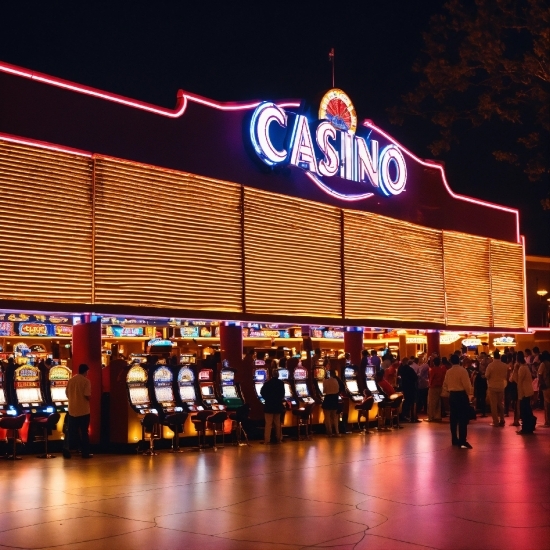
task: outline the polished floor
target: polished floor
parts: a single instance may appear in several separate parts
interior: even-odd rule
[[[469,437],[473,450],[462,450],[451,446],[448,424],[425,423],[405,426],[403,430],[368,435],[350,434],[340,438],[315,437],[310,441],[289,441],[281,445],[265,446],[253,441],[251,447],[227,446],[223,449],[148,457],[132,455],[98,455],[87,461],[80,458],[41,460],[25,454],[20,462],[0,461],[0,549],[122,549],[147,550],[184,549],[287,550],[313,548],[341,550],[409,549],[550,549],[550,429],[539,427],[533,436],[518,436],[514,427],[492,428],[488,417],[470,424]]]

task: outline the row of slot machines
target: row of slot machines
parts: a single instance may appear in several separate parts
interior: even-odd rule
[[[0,371],[0,416],[26,414],[44,415],[54,412],[66,412],[68,408],[68,401],[65,393],[65,389],[72,374],[71,370],[63,365],[55,365],[48,369],[42,370],[30,364],[23,364],[10,371]]]
[[[175,366],[163,364],[157,364],[152,367],[138,363],[131,365],[126,377],[129,402],[133,409],[140,414],[151,412],[164,415],[184,411],[194,412],[208,409],[213,410],[236,409],[245,403],[239,386],[235,381],[235,372],[225,360],[217,378],[215,378],[213,369],[203,368],[196,369],[194,365],[194,357],[188,357],[188,361]]]
[[[324,366],[324,361],[320,360],[314,368],[312,385],[307,372],[300,362],[293,369],[279,368],[279,379],[283,381],[285,389],[285,401],[290,409],[313,403],[321,403],[324,395],[324,380],[330,375]],[[357,368],[347,364],[344,368],[344,385],[346,394],[353,402],[360,402],[363,398],[359,389],[357,378]],[[263,360],[255,360],[254,381],[256,393],[261,402],[265,402],[260,394],[263,384],[269,379],[270,373]]]

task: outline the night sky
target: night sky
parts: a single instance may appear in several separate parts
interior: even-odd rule
[[[166,107],[174,107],[177,89],[181,89],[221,101],[238,101],[252,99],[306,98],[314,102],[333,85],[328,54],[333,46],[336,53],[336,86],[345,90],[354,102],[360,120],[369,118],[396,137],[401,143],[423,158],[433,157],[427,147],[436,131],[424,121],[409,119],[403,127],[390,124],[387,109],[397,104],[401,95],[413,89],[416,77],[410,68],[422,49],[422,32],[427,30],[430,16],[441,11],[443,0],[423,0],[419,2],[388,0],[382,2],[362,1],[244,2],[13,2],[0,4],[0,60],[69,80]],[[539,201],[547,194],[544,185],[531,184],[520,169],[495,161],[491,153],[508,137],[493,125],[464,132],[458,145],[439,159],[445,161],[449,183],[456,192],[520,208],[522,233],[526,235],[528,254],[550,255],[550,212],[544,212]]]

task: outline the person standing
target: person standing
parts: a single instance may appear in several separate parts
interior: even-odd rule
[[[324,399],[323,398],[322,408],[324,412],[326,433],[328,437],[335,436],[340,437],[338,426],[338,396],[340,392],[340,387],[334,371],[328,371],[330,377],[326,378],[323,385]]]
[[[265,399],[264,410],[265,419],[264,440],[264,444],[270,444],[272,427],[275,428],[277,442],[282,443],[281,413],[283,408],[282,403],[285,393],[284,384],[279,378],[279,370],[275,367],[271,372],[271,379],[264,383],[260,391],[261,395]]]
[[[68,401],[69,427],[69,438],[73,446],[80,438],[81,452],[81,456],[85,459],[94,457],[89,451],[89,439],[88,430],[90,422],[90,409],[91,383],[87,376],[90,368],[85,364],[79,365],[79,373],[70,379],[65,390]],[[66,459],[71,457],[70,452],[67,447],[63,452],[63,455]]]
[[[432,361],[432,365],[429,370],[428,410],[428,422],[441,422],[442,418],[441,403],[441,395],[443,383],[445,378],[446,370],[441,364],[440,358],[436,356]]]
[[[544,349],[540,356],[541,362],[538,370],[539,386],[543,394],[543,398],[545,419],[544,427],[550,427],[550,353]]]
[[[467,371],[459,364],[460,360],[458,356],[453,354],[451,357],[451,367],[446,373],[443,385],[443,392],[449,392],[450,416],[450,427],[452,439],[452,445],[457,446],[463,449],[471,449],[472,447],[467,440],[467,426],[469,418],[469,398],[472,394],[472,386]]]
[[[399,386],[404,396],[402,412],[403,421],[412,423],[416,423],[420,422],[416,416],[416,402],[418,383],[418,378],[416,372],[409,364],[407,358],[404,358],[398,369],[397,373],[400,380]]]
[[[536,418],[532,411],[531,404],[531,399],[534,394],[531,371],[530,367],[524,362],[520,364],[518,371],[518,378],[517,382],[518,386],[518,396],[521,422],[522,428],[515,433],[522,435],[531,434],[534,432],[536,423]]]
[[[504,416],[504,393],[507,383],[508,369],[508,365],[504,363],[500,360],[500,354],[499,350],[495,350],[493,354],[494,359],[487,367],[485,375],[487,381],[490,403],[491,413],[493,421],[491,426],[496,427],[502,427],[505,425]]]
[[[371,350],[370,364],[374,367],[375,371],[375,372],[381,369],[381,360],[376,351],[377,350]]]
[[[428,404],[429,382],[429,366],[426,358],[422,357],[417,373],[418,379],[417,409],[416,414],[428,414]]]

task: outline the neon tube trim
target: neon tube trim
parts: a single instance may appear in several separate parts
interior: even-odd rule
[[[347,195],[339,193],[335,191],[327,186],[318,178],[312,173],[308,171],[305,171],[305,174],[319,187],[325,192],[341,200],[348,201],[356,201],[370,198],[370,197],[374,196],[374,193],[357,194]]]
[[[222,103],[211,100],[179,90],[177,94],[177,102],[175,110],[161,107],[107,92],[54,77],[16,66],[0,62],[0,71],[16,75],[64,89],[131,107],[171,118],[178,118],[184,114],[188,101],[197,103],[224,111],[236,111],[252,109],[258,106],[263,101],[258,101],[247,103]],[[299,107],[300,102],[284,102],[275,104],[281,107]]]
[[[519,223],[519,210],[508,207],[458,194],[452,191],[447,181],[444,168],[440,164],[424,160],[418,157],[377,126],[371,120],[364,120],[363,126],[370,128],[383,135],[386,139],[392,143],[411,158],[424,166],[437,169],[440,171],[444,185],[450,195],[454,198],[475,204],[482,205],[488,207],[515,214],[516,218],[516,243],[521,243]]]

